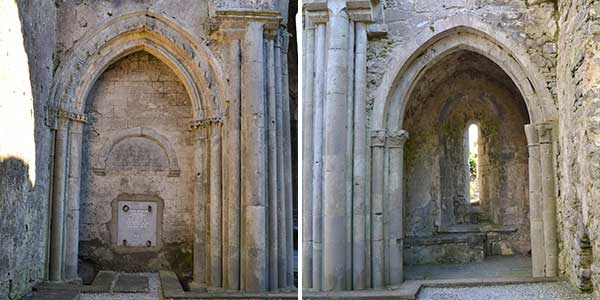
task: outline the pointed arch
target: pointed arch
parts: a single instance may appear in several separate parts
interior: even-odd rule
[[[75,44],[67,54],[65,62],[59,66],[55,77],[57,79],[52,88],[50,101],[55,108],[80,114],[84,112],[88,95],[95,82],[110,65],[131,53],[143,50],[155,56],[171,68],[183,83],[191,99],[194,119],[198,119],[222,116],[223,104],[228,97],[224,73],[219,63],[208,47],[188,34],[173,22],[158,15],[147,12],[139,12],[119,17],[103,26]]]
[[[458,16],[436,22],[431,26],[435,31],[428,30],[423,32],[414,39],[412,44],[397,48],[392,55],[394,59],[390,65],[389,71],[385,73],[382,82],[376,92],[371,128],[375,130],[380,129],[386,129],[392,131],[401,129],[408,100],[414,86],[426,71],[446,56],[460,50],[468,50],[483,55],[498,65],[511,79],[515,84],[524,98],[532,124],[556,120],[557,111],[553,98],[546,86],[545,79],[539,71],[537,66],[531,62],[525,49],[509,37],[509,35],[474,17]]]

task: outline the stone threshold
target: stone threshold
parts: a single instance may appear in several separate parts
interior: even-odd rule
[[[116,279],[117,274],[112,271],[99,271],[91,285],[84,285],[76,283],[65,283],[43,282],[36,285],[33,288],[34,291],[76,291],[82,293],[110,293],[113,281]]]
[[[197,292],[193,287],[193,291],[184,291],[176,274],[170,271],[160,271],[159,276],[164,300],[177,299],[259,299],[297,299],[298,296],[296,291],[284,292],[250,292],[228,291],[202,291],[199,288]]]
[[[535,278],[531,277],[525,278],[508,278],[491,278],[453,279],[431,280],[412,280],[406,281],[398,286],[389,287],[384,289],[359,290],[353,291],[338,291],[320,292],[307,290],[303,292],[303,299],[317,299],[338,300],[346,299],[359,300],[380,299],[415,300],[422,288],[439,288],[462,287],[494,286],[501,285],[528,284],[550,282],[564,281],[564,278],[556,277],[545,277]]]

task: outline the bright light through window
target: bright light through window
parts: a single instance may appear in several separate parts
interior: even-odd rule
[[[471,203],[479,203],[479,192],[478,167],[479,166],[478,159],[478,149],[479,127],[475,124],[471,124],[468,129],[468,184],[469,198]]]

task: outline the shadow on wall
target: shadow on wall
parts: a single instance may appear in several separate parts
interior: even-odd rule
[[[55,10],[54,1],[0,1],[0,53],[0,114],[0,299],[18,299],[31,291],[31,286],[45,278],[46,246],[48,230],[48,206],[49,164],[52,151],[49,127],[45,125],[45,109],[52,76],[53,62],[52,56],[55,48]]]
[[[32,255],[27,255],[28,251],[22,251],[28,248],[31,240],[40,238],[39,227],[44,224],[42,215],[45,215],[44,204],[32,203],[30,196],[32,189],[32,182],[28,174],[29,165],[19,158],[12,156],[0,157],[0,241],[0,287],[0,299],[4,295],[13,298],[17,298],[29,290],[30,282],[42,277],[43,271],[43,265],[39,268],[34,267],[28,268],[27,261],[32,259]],[[22,214],[20,212],[31,212],[35,212]]]

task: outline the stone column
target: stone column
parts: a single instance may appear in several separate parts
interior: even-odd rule
[[[327,48],[327,68],[325,108],[327,115],[324,124],[323,186],[323,290],[342,290],[346,288],[346,230],[346,155],[347,139],[346,132],[348,80],[347,71],[347,60],[348,44],[347,39],[349,22],[345,0],[329,0],[327,4],[329,12],[329,36]]]
[[[322,289],[323,258],[322,247],[322,239],[323,231],[322,227],[323,221],[322,201],[323,193],[322,185],[323,175],[323,130],[325,78],[325,52],[326,24],[320,23],[317,26],[315,46],[315,75],[314,98],[313,147],[314,151],[313,158],[314,163],[313,168],[312,186],[313,190],[312,198],[313,202],[313,287],[317,289]]]
[[[287,191],[285,187],[285,174],[287,174],[285,170],[285,154],[283,150],[277,152],[277,161],[278,171],[281,176],[278,176],[278,225],[278,240],[279,240],[277,256],[278,256],[278,267],[281,271],[278,275],[278,282],[280,287],[287,287],[287,274],[288,264],[287,255],[288,251],[287,244],[288,235],[287,230],[286,203]],[[275,43],[275,54],[274,58],[276,101],[277,125],[277,143],[278,149],[284,149],[284,136],[283,132],[284,124],[284,108],[282,70],[282,58],[281,54],[282,42],[282,38],[278,31]]]
[[[282,128],[283,132],[284,174],[284,184],[286,192],[285,198],[286,224],[286,247],[287,261],[285,271],[287,275],[286,287],[293,286],[294,282],[292,267],[294,263],[293,256],[293,221],[292,206],[293,196],[292,167],[291,144],[291,118],[289,94],[289,79],[287,53],[289,45],[289,35],[286,29],[279,29],[282,36],[281,51],[282,96],[283,116],[283,124]]]
[[[302,275],[303,287],[311,288],[313,284],[312,278],[313,270],[313,255],[312,251],[313,229],[312,193],[313,159],[313,118],[314,114],[313,103],[314,75],[314,50],[315,28],[310,19],[305,18],[305,27],[303,37],[303,42],[304,50],[302,51],[303,59],[303,76],[302,87],[303,91],[302,124],[302,163],[303,167],[302,172],[302,206],[303,232],[302,236],[303,258],[303,270]]]
[[[388,254],[385,261],[386,267],[386,281],[387,285],[400,285],[403,281],[403,240],[404,234],[403,229],[404,211],[403,166],[403,149],[405,142],[408,138],[408,133],[403,130],[390,133],[386,141],[389,156],[387,177],[388,193],[385,205],[385,215],[388,219],[383,221],[387,229],[386,244]]]
[[[266,209],[267,196],[266,185],[267,172],[266,167],[266,151],[265,147],[266,135],[264,72],[263,22],[248,22],[244,40],[242,56],[242,90],[241,125],[242,147],[242,195],[244,210],[244,227],[245,245],[241,245],[244,250],[243,281],[243,288],[248,291],[266,291],[268,278],[267,274],[266,219],[267,214]]]
[[[373,130],[371,137],[371,148],[372,146],[371,163],[371,226],[372,230],[371,241],[371,265],[372,287],[377,288],[384,286],[384,256],[385,252],[384,245],[384,219],[383,215],[384,181],[384,149],[386,137],[386,130]]]
[[[208,140],[206,127],[198,122],[192,125],[194,142],[194,173],[196,174],[194,183],[193,198],[194,220],[193,277],[195,287],[206,288],[208,281],[208,274],[207,270],[208,256],[208,244],[207,246],[208,230],[207,205],[209,201],[208,176],[209,172],[208,153]]]
[[[79,235],[80,190],[81,184],[81,151],[83,139],[83,130],[85,119],[73,120],[70,127],[70,145],[68,169],[66,209],[66,237],[65,250],[66,254],[65,259],[65,279],[69,281],[73,280],[80,281],[78,274],[78,257]]]
[[[527,124],[524,128],[528,143],[528,147],[529,159],[528,163],[529,175],[529,202],[530,224],[531,249],[532,265],[532,275],[535,277],[544,277],[545,273],[545,252],[544,237],[543,214],[542,192],[541,179],[540,150],[540,146],[538,138],[538,134],[535,126],[531,124]]]
[[[221,123],[217,121],[211,122],[208,129],[210,137],[209,187],[210,191],[210,217],[210,249],[210,283],[211,287],[222,287],[222,210],[222,189],[221,180],[222,176],[221,155]]]
[[[67,168],[68,128],[71,121],[63,116],[57,116],[57,121],[54,140],[54,164],[52,188],[52,204],[50,250],[50,269],[49,280],[53,282],[59,282],[64,280],[63,268],[64,260],[64,244],[65,196],[65,192]]]
[[[542,178],[543,215],[544,243],[546,253],[545,257],[546,267],[546,277],[555,277],[558,273],[558,255],[556,216],[556,204],[555,183],[554,162],[552,136],[553,125],[550,123],[543,123],[536,126],[539,134],[541,170]]]
[[[278,214],[279,190],[278,176],[281,175],[278,171],[278,157],[277,136],[277,131],[281,129],[277,127],[277,103],[275,81],[275,55],[278,55],[275,51],[273,38],[266,41],[267,51],[267,64],[268,90],[268,106],[268,173],[269,187],[268,192],[269,218],[269,253],[268,257],[269,261],[269,284],[270,290],[275,290],[279,287],[278,278],[279,280],[278,269],[279,260],[278,231]],[[285,272],[285,270],[280,271]]]
[[[345,182],[346,193],[345,197],[346,201],[345,208],[346,206],[346,249],[349,249],[346,258],[346,288],[353,288],[353,255],[352,253],[353,243],[353,171],[354,135],[354,91],[354,86],[355,32],[355,24],[350,20],[348,25],[347,48],[347,75],[348,80],[347,89],[347,100],[346,105],[347,109],[346,118],[346,164],[346,175]]]
[[[365,215],[367,159],[367,154],[366,103],[367,94],[366,63],[366,49],[367,45],[366,24],[358,22],[355,26],[355,57],[354,78],[355,82],[354,87],[354,140],[354,149],[352,162],[353,170],[353,212],[352,216],[353,244],[353,289],[363,289],[367,287],[366,272],[366,222]]]
[[[223,272],[227,274],[226,278],[225,287],[229,289],[236,290],[240,288],[240,207],[241,204],[240,199],[240,99],[241,95],[240,84],[240,74],[241,70],[240,59],[240,39],[231,40],[229,57],[230,71],[230,85],[232,92],[226,121],[228,146],[225,152],[229,154],[225,163],[228,170],[228,185],[224,188],[228,198],[227,221],[228,227],[226,236],[227,242],[227,269]]]

